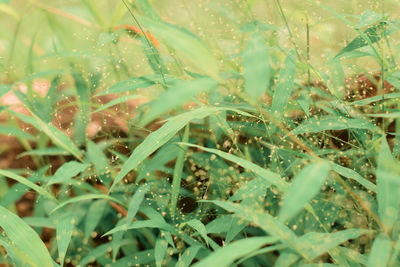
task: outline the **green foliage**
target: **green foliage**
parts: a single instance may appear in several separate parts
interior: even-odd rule
[[[0,227],[0,266],[316,266],[400,266],[400,163],[400,73],[397,69],[399,21],[393,18],[400,5],[395,1],[355,1],[351,4],[334,1],[275,1],[276,5],[257,0],[187,1],[122,0],[46,1],[31,1],[26,5],[19,1],[0,0],[0,22],[4,26],[0,36]]]

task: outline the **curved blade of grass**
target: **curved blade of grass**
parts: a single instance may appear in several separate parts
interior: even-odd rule
[[[130,224],[136,215],[140,207],[140,206],[144,199],[145,195],[150,188],[150,186],[149,184],[145,184],[141,186],[140,186],[135,193],[132,198],[129,204],[128,208],[127,219],[127,223],[126,221],[127,226]]]
[[[233,109],[219,108],[215,108],[208,107],[204,108],[201,108],[181,114],[170,119],[160,128],[156,131],[152,133],[136,148],[128,159],[123,165],[121,170],[115,179],[109,191],[111,191],[123,177],[136,168],[139,164],[160,147],[170,140],[173,136],[187,124],[192,120],[197,119],[202,119],[212,114],[218,113],[220,111],[226,110],[230,110],[241,114],[247,116],[253,116],[248,113]]]
[[[127,80],[117,83],[113,85],[109,88],[98,93],[94,96],[100,96],[108,94],[117,93],[121,93],[130,91],[134,91],[137,89],[141,88],[145,88],[153,85],[162,83],[163,79],[163,77],[159,74],[155,74],[153,75],[149,75],[131,78]],[[167,82],[171,82],[175,79],[166,77]]]
[[[174,169],[174,173],[172,183],[172,188],[171,197],[170,208],[171,216],[175,221],[175,213],[179,195],[181,187],[181,182],[182,176],[185,157],[187,147],[182,147],[181,145],[176,161]],[[182,140],[184,142],[188,142],[189,138],[189,124],[187,124],[185,128],[184,134]]]
[[[2,175],[12,179],[34,190],[39,193],[39,194],[49,198],[55,200],[55,198],[50,192],[43,188],[33,183],[29,180],[12,172],[4,170],[0,170],[0,175]]]
[[[328,175],[330,170],[330,166],[328,162],[324,161],[317,161],[307,166],[300,171],[294,178],[294,180],[288,190],[285,194],[279,215],[279,220],[283,222],[288,221],[300,212],[311,199],[317,195],[325,181]]]
[[[60,265],[64,267],[64,261],[69,244],[71,240],[72,234],[72,232],[74,228],[74,224],[76,224],[76,218],[70,213],[66,213],[61,215],[58,221],[56,228],[56,237],[57,241],[58,253],[60,261]]]
[[[45,245],[35,231],[20,218],[5,208],[0,205],[0,225],[3,230],[8,237],[13,243],[18,250],[25,254],[34,262],[37,267],[53,267],[53,262],[51,257]]]
[[[103,215],[103,213],[107,203],[107,201],[103,199],[99,199],[99,200],[93,202],[90,206],[87,213],[85,220],[84,232],[85,238],[89,238],[91,233],[93,232],[99,223]]]
[[[103,110],[107,109],[113,106],[121,103],[126,102],[133,99],[139,98],[142,96],[138,95],[126,95],[113,100],[103,105],[99,108],[92,112],[92,113],[96,113]]]
[[[206,74],[219,81],[219,65],[217,61],[210,51],[204,46],[202,42],[187,31],[177,27],[165,23],[161,23],[142,17],[141,22],[155,35],[160,38],[180,56],[180,58],[188,64],[202,73]]]
[[[62,183],[67,181],[74,177],[80,173],[86,170],[90,165],[77,162],[78,161],[71,161],[64,164],[60,167],[57,170],[54,175],[47,184],[47,186],[57,183]]]
[[[99,145],[89,140],[87,142],[87,151],[86,156],[88,160],[89,161],[93,164],[102,183],[106,185],[108,187],[111,181],[111,176],[109,172],[110,168],[106,155],[103,152]]]
[[[356,181],[367,189],[373,191],[371,192],[376,192],[376,185],[364,178],[359,174],[353,170],[342,166],[331,162],[331,166],[332,170],[336,172],[342,176]]]
[[[267,213],[263,210],[258,210],[251,209],[247,206],[242,205],[229,202],[218,201],[216,200],[214,201],[201,201],[204,202],[209,202],[213,203],[230,212],[232,212],[238,215],[243,219],[252,223],[258,226],[267,233],[274,237],[278,238],[283,242],[288,245],[304,258],[308,261],[308,257],[303,252],[303,247],[302,243],[292,230],[291,230],[285,225]]]
[[[377,237],[374,241],[371,251],[370,255],[369,255],[367,267],[369,267],[388,266],[389,261],[392,248],[391,239],[386,235],[382,233],[377,236]]]
[[[186,222],[187,226],[188,225],[197,231],[200,235],[205,241],[208,246],[208,244],[207,239],[208,241],[208,239],[206,227],[204,225],[201,221],[196,219],[192,219],[192,220]]]
[[[106,199],[112,201],[121,205],[124,205],[119,200],[104,194],[86,194],[88,195],[83,195],[75,197],[63,202],[54,208],[50,213],[52,213],[61,208],[69,204],[70,204],[82,201],[97,199]]]
[[[230,266],[234,261],[243,257],[250,253],[254,252],[259,248],[267,244],[271,244],[276,242],[278,240],[274,237],[249,237],[251,238],[244,239],[230,243],[230,244],[217,250],[199,262],[194,264],[193,267],[202,267],[217,266],[221,267]]]
[[[400,212],[400,198],[393,196],[398,196],[400,191],[400,173],[398,169],[398,164],[393,158],[385,137],[383,137],[381,143],[379,155],[377,161],[376,178],[377,176],[377,192],[378,210],[379,216],[383,223],[387,228],[390,231],[398,219],[398,215]]]
[[[374,125],[362,119],[350,119],[342,117],[324,117],[320,118],[312,118],[307,120],[301,124],[296,128],[289,133],[296,135],[307,133],[313,133],[320,132],[328,130],[332,130],[355,129],[363,129],[372,130],[376,127]]]
[[[314,259],[332,249],[338,246],[344,242],[348,240],[355,239],[361,236],[361,235],[371,233],[371,231],[366,229],[348,229],[346,230],[340,231],[333,233],[323,233],[311,232],[306,234],[299,238],[303,242],[304,252],[310,259]]]
[[[162,262],[165,256],[167,248],[168,248],[168,243],[165,239],[159,238],[156,241],[154,250],[154,254],[156,265],[156,267],[160,267],[162,266]]]
[[[176,267],[188,267],[196,256],[201,246],[191,246],[185,250],[181,255],[175,266]]]
[[[293,87],[296,70],[296,56],[293,50],[292,50],[285,60],[285,66],[280,71],[278,82],[274,92],[271,108],[271,112],[277,112],[274,114],[283,114],[284,109],[293,90]]]
[[[235,163],[239,165],[244,168],[249,170],[263,178],[268,182],[274,185],[281,190],[284,191],[289,187],[288,183],[286,182],[277,174],[261,167],[249,161],[240,158],[234,155],[215,149],[207,148],[200,146],[192,144],[186,143],[181,144],[191,147],[195,147],[207,152],[215,154],[227,160]]]
[[[217,84],[213,79],[207,78],[202,78],[198,79],[185,81],[178,81],[167,90],[161,93],[158,97],[158,99],[153,101],[148,104],[149,111],[140,122],[140,125],[144,126],[166,112],[175,108],[179,107],[183,104],[193,99],[197,95],[202,92],[206,92],[211,90],[215,88]]]
[[[32,125],[40,131],[44,132],[53,142],[56,145],[65,150],[69,152],[78,159],[81,159],[81,152],[75,144],[67,135],[50,123],[46,123],[42,120],[28,108],[33,118],[27,116],[16,112],[10,111],[11,113],[19,118],[25,122]]]
[[[270,80],[270,75],[271,75],[269,59],[270,59],[269,53],[269,49],[267,46],[263,37],[259,31],[256,31],[253,35],[248,42],[247,47],[243,55],[243,65],[245,85],[245,91],[252,99],[256,100],[262,95],[266,88]]]
[[[339,58],[346,54],[347,53],[351,52],[359,48],[364,47],[377,42],[382,39],[383,35],[384,29],[388,26],[386,22],[382,21],[377,24],[377,25],[370,27],[365,31],[363,32],[363,36],[359,36],[354,39],[344,48],[335,56],[335,58]],[[365,39],[368,38],[369,40]]]
[[[4,125],[0,125],[0,134],[6,135],[28,140],[29,141],[33,141],[37,139],[32,135],[18,128],[11,126]]]
[[[13,266],[19,266],[23,267],[30,266],[37,266],[27,255],[22,252],[16,247],[8,240],[0,235],[0,245],[4,248],[6,253],[8,257],[12,260]]]
[[[64,149],[57,147],[47,147],[49,148],[40,149],[36,149],[28,151],[26,151],[18,155],[18,158],[28,155],[37,156],[51,156],[66,155],[70,155],[70,153]]]

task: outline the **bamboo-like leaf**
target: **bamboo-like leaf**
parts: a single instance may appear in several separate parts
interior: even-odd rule
[[[35,265],[33,266],[40,267],[53,267],[53,262],[51,257],[45,245],[41,240],[37,233],[19,217],[0,205],[0,226],[3,230],[9,239],[12,241],[16,248],[26,255]]]
[[[183,145],[185,145],[198,148],[203,150],[207,152],[215,154],[225,159],[235,163],[253,172],[261,177],[281,190],[284,191],[289,187],[288,183],[283,180],[279,175],[261,167],[253,163],[246,160],[240,158],[232,154],[227,153],[216,149],[207,148],[192,144],[187,144],[187,143]]]
[[[279,75],[279,79],[276,87],[274,93],[271,108],[271,112],[277,112],[277,114],[282,114],[289,98],[293,90],[293,87],[296,69],[296,57],[294,51],[291,51],[287,57],[285,61],[285,67],[282,68]]]
[[[391,154],[391,151],[384,136],[381,143],[379,155],[377,161],[378,165],[376,170],[377,184],[377,194],[378,208],[379,216],[385,226],[390,230],[394,225],[399,218],[400,208],[400,198],[394,196],[399,195],[400,191],[400,173],[398,167],[397,169],[399,163],[394,160]]]
[[[244,51],[243,60],[243,64],[245,84],[245,91],[252,99],[257,100],[262,94],[265,90],[270,80],[271,73],[269,59],[269,50],[267,46],[263,37],[259,31],[256,31],[253,35],[248,42],[246,50]]]
[[[160,267],[162,266],[162,262],[165,256],[167,248],[168,248],[168,243],[165,239],[159,238],[156,241],[154,251],[155,260],[156,264],[156,267]]]
[[[53,184],[66,182],[80,173],[84,171],[90,166],[89,164],[85,164],[74,161],[71,161],[64,164],[60,167],[57,170],[54,175],[47,184],[48,186]]]
[[[166,23],[161,23],[142,17],[141,21],[155,36],[160,38],[179,55],[181,59],[195,69],[217,80],[220,80],[219,75],[219,64],[213,55],[203,43],[197,38],[190,34],[186,31]]]
[[[312,118],[305,121],[296,128],[290,132],[291,134],[296,135],[307,133],[311,133],[320,132],[328,130],[332,130],[355,129],[363,129],[372,130],[376,127],[374,125],[362,119],[350,119],[342,117],[324,117],[320,118]]]
[[[140,206],[144,199],[144,197],[147,192],[150,188],[150,186],[149,184],[145,184],[145,185],[140,186],[136,191],[131,200],[128,207],[127,221],[127,225],[131,224],[132,221],[136,215],[140,207]]]
[[[226,246],[217,250],[199,262],[193,265],[193,267],[201,267],[218,266],[222,267],[229,266],[236,260],[241,258],[263,246],[267,244],[275,243],[277,238],[271,237],[252,237],[234,242]]]
[[[279,217],[279,221],[285,222],[289,220],[294,217],[297,213],[301,211],[310,200],[317,195],[325,181],[328,175],[330,170],[330,166],[328,162],[324,161],[318,161],[309,165],[304,168],[295,176],[293,181],[289,189],[285,194],[282,206],[280,210]]]
[[[64,267],[64,261],[69,244],[71,240],[72,234],[72,232],[77,221],[77,219],[70,213],[65,213],[60,216],[57,223],[56,229],[56,233],[58,252],[60,260],[60,265]]]
[[[4,170],[0,170],[0,175],[10,178],[30,188],[34,190],[40,194],[47,197],[51,199],[55,199],[53,195],[50,192],[43,188],[33,183],[29,180],[21,176],[9,171]]]
[[[145,116],[140,122],[140,125],[145,125],[157,118],[161,115],[168,111],[176,108],[181,106],[188,101],[192,100],[195,96],[202,92],[206,92],[211,90],[215,88],[217,84],[214,80],[207,78],[200,78],[200,79],[184,81],[178,81],[174,84],[167,90],[161,93],[156,100],[153,101],[148,104],[149,112]]]
[[[201,108],[181,114],[170,119],[160,128],[156,131],[150,134],[133,152],[128,159],[123,165],[121,170],[115,179],[109,191],[113,191],[112,190],[120,180],[132,170],[136,168],[139,164],[160,147],[170,140],[171,138],[189,122],[194,119],[202,119],[212,114],[214,114],[227,109],[227,108]],[[233,109],[228,109],[229,110],[243,114],[248,116],[252,116],[252,115]]]
[[[386,235],[382,233],[375,238],[374,243],[373,243],[370,255],[369,255],[367,267],[375,267],[388,266],[389,259],[391,254],[392,246],[390,238]]]

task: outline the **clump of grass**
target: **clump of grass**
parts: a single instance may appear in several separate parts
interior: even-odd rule
[[[356,10],[351,15],[315,1],[309,1],[298,7],[296,1],[285,3],[277,0],[274,7],[263,1],[169,2],[169,6],[183,16],[168,14],[168,8],[147,0],[114,2],[85,0],[81,3],[55,4],[37,0],[24,7],[16,2],[0,1],[0,11],[15,20],[0,39],[1,68],[0,85],[2,100],[0,133],[8,136],[7,142],[1,142],[3,154],[12,155],[0,171],[0,264],[7,266],[311,266],[396,266],[400,265],[400,173],[399,73],[396,65],[398,46],[395,39],[400,23],[384,11],[396,7],[395,3]],[[317,50],[314,32],[322,25],[336,24],[352,31],[348,43],[314,63]],[[43,27],[43,32],[29,32],[27,18],[21,15],[27,10],[31,13],[29,23]],[[293,22],[297,16],[304,18],[304,36]],[[321,21],[317,14],[329,15],[329,21]],[[30,204],[30,210],[22,209],[21,202]],[[364,62],[371,62],[371,68],[365,68]]]

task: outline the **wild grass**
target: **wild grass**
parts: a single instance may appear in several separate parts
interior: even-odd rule
[[[0,97],[0,135],[0,266],[285,266],[400,266],[400,73],[397,66],[400,22],[395,11],[399,6],[397,1],[275,1],[250,0],[244,1],[152,1],[148,0],[16,1],[0,0]]]

